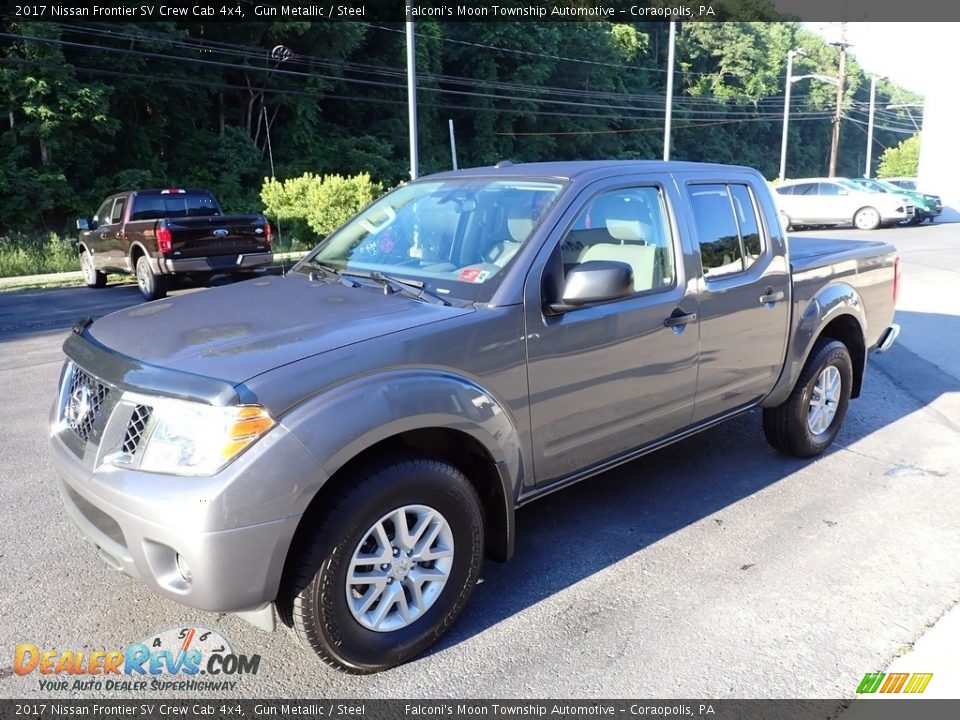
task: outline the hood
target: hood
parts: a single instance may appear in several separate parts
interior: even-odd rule
[[[146,364],[195,374],[237,384],[282,365],[362,341],[472,312],[472,308],[462,308],[427,303],[398,294],[386,295],[379,288],[363,286],[354,288],[322,280],[312,281],[297,272],[287,277],[270,276],[136,306],[99,319],[88,328],[89,336],[112,351]]]

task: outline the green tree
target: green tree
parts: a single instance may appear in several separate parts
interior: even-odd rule
[[[879,178],[905,176],[916,176],[918,172],[920,145],[920,135],[916,134],[901,142],[895,147],[887,148],[882,155],[877,173]]]

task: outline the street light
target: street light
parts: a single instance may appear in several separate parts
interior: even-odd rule
[[[839,78],[817,74],[807,74],[794,77],[792,73],[794,55],[806,56],[806,52],[801,49],[791,49],[787,54],[787,69],[783,129],[782,136],[779,178],[781,183],[785,178],[785,174],[789,116],[792,83],[805,79],[815,79],[839,86]]]
[[[871,77],[870,96],[869,115],[866,160],[864,176],[868,179],[871,175],[872,150],[874,123],[876,88],[877,76]]]
[[[917,131],[920,132],[920,128],[917,124],[912,114],[908,109],[912,107],[919,108],[923,108],[923,103],[901,103],[899,104],[891,104],[886,106],[886,109],[907,109],[907,114]]]

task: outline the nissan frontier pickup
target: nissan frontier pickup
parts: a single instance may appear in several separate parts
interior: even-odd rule
[[[404,185],[380,198],[327,238],[286,274],[161,300],[76,325],[64,344],[66,359],[49,424],[64,509],[104,561],[161,595],[202,610],[237,613],[262,628],[273,629],[279,616],[325,662],[351,673],[372,673],[410,660],[437,641],[458,617],[478,580],[484,558],[505,562],[514,551],[515,509],[541,496],[637,458],[753,408],[762,408],[763,431],[774,449],[805,458],[824,452],[840,431],[850,400],[861,395],[869,351],[887,349],[893,341],[899,263],[894,247],[880,242],[807,239],[788,243],[768,183],[753,169],[709,164],[620,161],[508,164],[437,174]]]

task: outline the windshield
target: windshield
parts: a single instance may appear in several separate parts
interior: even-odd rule
[[[861,178],[853,181],[858,185],[872,192],[880,192],[884,193],[889,192],[889,189],[879,182],[866,178]]]
[[[321,243],[303,262],[301,267],[308,268],[311,262],[343,270],[375,271],[420,280],[432,293],[471,301],[479,298],[484,285],[488,286],[498,278],[554,202],[563,186],[557,182],[516,179],[457,178],[448,180],[416,182],[397,189],[380,199]]]
[[[897,194],[903,194],[908,191],[891,183],[884,181],[874,180],[873,183],[882,188],[884,192],[892,193]]]
[[[837,183],[851,190],[860,191],[864,189],[863,185],[856,182],[847,178],[834,178],[833,180]]]

